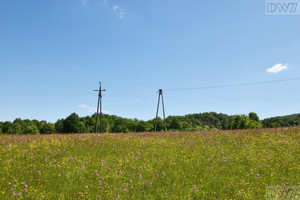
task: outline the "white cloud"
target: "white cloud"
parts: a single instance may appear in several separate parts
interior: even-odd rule
[[[115,13],[118,9],[119,11],[119,7],[120,6],[117,5],[113,6],[113,10]]]
[[[277,64],[267,69],[266,72],[272,73],[276,73],[275,74],[288,68],[288,64],[282,65],[284,64]]]
[[[87,109],[88,112],[96,112],[97,110],[97,108],[95,107],[93,107],[83,104],[76,106],[78,107]]]
[[[89,0],[82,0],[82,4],[85,5],[87,5],[88,1]]]

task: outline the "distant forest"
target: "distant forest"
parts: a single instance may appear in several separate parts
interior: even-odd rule
[[[261,121],[256,113],[252,112],[247,115],[228,115],[220,113],[211,112],[207,113],[191,114],[183,116],[170,116],[166,118],[167,131],[186,131],[209,130],[226,130],[259,128],[263,127],[265,128],[284,127],[300,125],[300,114],[296,114],[285,116],[268,118]],[[0,133],[5,134],[40,134],[63,133],[93,133],[95,129],[96,119],[96,115],[80,117],[75,113],[73,113],[66,118],[57,120],[55,123],[50,123],[46,121],[30,120],[27,119],[23,120],[19,118],[15,119],[12,123],[8,121],[4,122],[0,122]],[[144,121],[136,119],[129,119],[111,115],[104,114],[103,117],[103,132],[117,133],[138,132],[150,132],[154,131],[155,119]],[[157,131],[164,131],[164,121],[159,117]],[[100,130],[100,124],[98,121],[98,130]]]

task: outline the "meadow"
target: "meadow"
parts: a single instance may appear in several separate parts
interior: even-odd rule
[[[300,127],[287,128],[244,130],[155,133],[97,134],[69,134],[31,135],[0,135],[0,199],[173,199],[265,199],[266,187],[279,185],[300,186]]]

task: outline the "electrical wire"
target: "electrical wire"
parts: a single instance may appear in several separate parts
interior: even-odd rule
[[[33,57],[35,56],[30,55],[29,52],[33,52],[37,55],[44,58],[45,59],[49,62],[55,63],[56,59],[54,59],[42,52],[12,37],[2,32],[1,35],[6,37],[7,39],[16,43],[20,46],[22,46],[30,51],[23,52],[19,47],[19,49],[15,47],[9,47],[12,49],[21,51],[20,53],[24,56],[33,60],[38,60]],[[2,54],[17,62],[21,63],[27,66],[43,72],[43,73],[47,74],[51,73],[54,76],[59,79],[63,79],[66,82],[72,82],[72,80],[69,80],[69,77],[62,76],[55,73],[52,73],[51,70],[46,70],[42,68],[25,62],[19,59],[17,59],[9,55],[0,52]],[[75,74],[73,73],[80,74],[80,77],[77,77],[77,81],[78,79],[82,82],[98,82],[96,81],[87,81],[85,80],[90,80],[90,77],[89,77],[85,74],[78,71],[74,68],[71,68],[65,65],[59,65],[63,67],[61,68],[70,72],[68,73]],[[42,60],[42,63],[46,66],[51,67],[51,66]],[[4,45],[9,46],[7,45],[0,41],[1,44]],[[83,75],[85,79],[80,78],[82,77]]]
[[[261,85],[268,84],[276,83],[280,82],[284,82],[295,81],[300,80],[300,77],[296,77],[296,78],[285,79],[269,81],[254,82],[244,83],[233,84],[223,85],[208,86],[200,87],[181,88],[172,88],[162,89],[162,90],[167,91],[171,91],[188,90],[198,90],[209,89],[226,88],[236,87],[245,86]]]

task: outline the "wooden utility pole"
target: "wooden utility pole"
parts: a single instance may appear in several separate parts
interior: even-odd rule
[[[99,82],[99,90],[93,90],[96,91],[100,92],[98,94],[98,102],[97,107],[96,122],[95,129],[95,133],[97,133],[98,118],[99,112],[99,106],[100,108],[100,133],[102,133],[102,91],[107,91],[104,89],[102,90],[101,86],[101,82]]]
[[[159,89],[158,91],[159,95],[158,98],[157,110],[156,115],[155,128],[155,132],[157,131],[158,115],[159,110],[160,98],[161,96],[162,102],[163,113],[164,123],[164,128],[166,133],[167,131],[166,122],[165,113],[164,102],[163,98],[163,94],[162,89]]]

